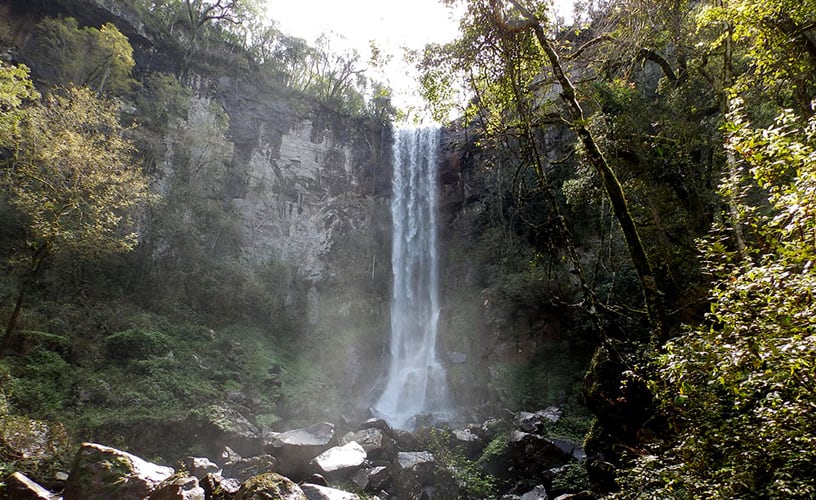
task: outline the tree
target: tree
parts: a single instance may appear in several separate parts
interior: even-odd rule
[[[65,253],[89,259],[106,254],[131,250],[138,237],[132,229],[131,209],[147,199],[147,181],[134,162],[132,144],[123,137],[116,102],[99,97],[89,88],[71,88],[56,91],[46,97],[44,103],[34,103],[25,108],[16,133],[1,137],[3,150],[1,186],[9,202],[25,218],[27,261],[20,281],[17,299],[7,325],[0,355],[10,344],[26,293],[49,257]],[[2,74],[15,73],[14,68],[2,67]],[[24,90],[17,98],[27,96]]]
[[[37,25],[34,35],[32,50],[33,58],[41,67],[39,73],[47,75],[52,81],[65,85],[84,86],[92,88],[101,94],[107,93],[117,95],[128,92],[134,84],[131,74],[134,66],[133,50],[127,38],[112,23],[106,23],[99,28],[89,27],[80,28],[76,20],[72,18],[55,19],[46,17]]]
[[[665,338],[668,332],[662,295],[621,185],[589,127],[574,84],[564,68],[554,42],[548,34],[546,19],[547,5],[538,3],[535,8],[528,8],[516,0],[509,0],[510,10],[499,0],[469,1],[473,19],[466,26],[463,42],[451,47],[455,69],[468,75],[470,85],[475,89],[478,106],[492,111],[493,116],[488,118],[490,126],[503,127],[510,108],[516,110],[514,123],[520,136],[531,149],[527,161],[544,182],[543,189],[547,189],[543,169],[543,152],[537,149],[533,138],[535,129],[548,124],[564,125],[573,130],[581,143],[586,160],[598,175],[623,234],[631,260],[639,279],[655,338]],[[562,117],[550,99],[541,99],[536,90],[545,84],[550,74],[566,109],[566,116]],[[428,61],[425,75],[426,92],[446,94],[437,80],[440,76],[434,64]],[[482,57],[483,51],[492,51],[496,54],[493,60]],[[582,275],[577,257],[573,255],[576,271]]]

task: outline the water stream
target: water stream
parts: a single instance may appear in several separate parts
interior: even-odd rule
[[[374,406],[374,410],[396,428],[410,428],[415,415],[443,416],[449,411],[449,400],[444,366],[439,361],[436,348],[440,312],[437,237],[438,196],[437,191],[437,165],[439,158],[439,129],[431,127],[396,129],[393,150],[393,172],[391,209],[393,228],[392,245],[392,262],[393,284],[391,311],[390,363],[384,392]]]

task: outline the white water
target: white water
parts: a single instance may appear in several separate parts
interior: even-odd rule
[[[426,414],[441,416],[449,411],[449,402],[445,370],[437,358],[436,348],[440,308],[438,282],[437,223],[437,167],[440,129],[425,127],[413,129],[397,129],[393,151],[393,170],[391,210],[393,227],[392,246],[392,263],[393,285],[391,308],[391,328],[390,361],[385,390],[374,407],[375,412],[393,426],[399,428],[410,428],[413,417]]]

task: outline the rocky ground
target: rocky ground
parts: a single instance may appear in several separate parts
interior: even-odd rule
[[[555,408],[532,412],[520,412],[504,420],[495,419],[458,428],[439,429],[427,427],[412,433],[391,428],[383,420],[370,419],[342,434],[334,424],[323,422],[285,432],[270,432],[263,436],[252,436],[240,431],[225,432],[219,440],[220,454],[216,457],[183,457],[174,468],[153,463],[121,450],[95,443],[83,443],[76,454],[69,474],[58,474],[56,485],[62,491],[51,491],[18,472],[7,478],[4,498],[15,500],[47,499],[82,500],[173,500],[306,499],[310,500],[499,498],[506,500],[593,498],[588,492],[565,491],[565,477],[583,466],[586,456],[579,444],[549,435],[548,429],[561,418],[561,411]],[[580,488],[580,481],[571,488]]]

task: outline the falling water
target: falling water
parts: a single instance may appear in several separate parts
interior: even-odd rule
[[[397,129],[393,151],[393,170],[391,211],[393,224],[392,249],[393,290],[391,308],[391,329],[390,362],[385,390],[375,405],[374,410],[394,427],[409,428],[413,417],[422,414],[442,415],[448,411],[449,404],[445,371],[436,354],[439,312],[437,229],[437,166],[440,130],[436,128],[425,127],[413,129]]]

